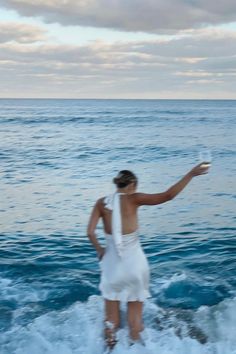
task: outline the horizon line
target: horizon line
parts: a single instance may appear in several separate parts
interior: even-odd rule
[[[22,99],[33,100],[59,100],[177,100],[213,100],[218,101],[222,100],[235,101],[236,99],[236,98],[62,98],[54,97],[56,98],[50,97],[0,97],[0,100],[8,99],[11,100],[18,99],[18,100]]]

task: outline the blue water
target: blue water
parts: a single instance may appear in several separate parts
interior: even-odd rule
[[[139,211],[140,238],[150,265],[152,298],[145,301],[144,314],[146,348],[128,347],[128,335],[125,317],[125,304],[121,304],[122,327],[118,333],[119,341],[114,353],[236,354],[236,216],[235,211],[236,101],[186,100],[87,100],[0,99],[0,169],[1,173],[0,192],[0,354],[7,354],[70,354],[100,354],[104,351],[102,337],[103,302],[98,290],[99,270],[96,255],[86,236],[86,228],[91,209],[97,199],[113,191],[112,179],[120,169],[129,169],[135,172],[139,179],[138,191],[150,193],[163,191],[176,182],[198,162],[198,152],[205,148],[210,149],[213,157],[212,166],[208,174],[195,177],[185,189],[172,201],[156,206],[142,207]],[[97,227],[98,238],[104,243],[102,224]]]

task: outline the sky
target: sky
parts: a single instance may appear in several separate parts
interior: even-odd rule
[[[236,99],[236,0],[217,1],[211,0],[62,0],[0,0],[0,98],[83,98],[170,99]]]

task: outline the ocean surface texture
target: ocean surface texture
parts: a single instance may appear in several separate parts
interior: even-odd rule
[[[199,162],[198,153],[207,147],[212,152],[212,166],[208,174],[194,177],[188,186],[173,200],[161,205],[141,207],[139,211],[139,227],[140,239],[150,265],[151,275],[150,291],[153,297],[144,303],[144,331],[145,349],[138,344],[128,347],[128,332],[125,314],[126,304],[121,304],[122,327],[118,333],[119,342],[113,354],[236,354],[236,190],[235,185],[236,163],[236,101],[182,100],[88,100],[0,99],[0,106],[0,354],[104,354],[103,339],[103,300],[98,289],[100,270],[96,254],[86,236],[86,229],[91,210],[96,200],[115,190],[112,179],[120,169],[129,169],[136,173],[139,179],[138,191],[150,193],[162,192],[175,183]],[[105,243],[101,222],[96,231],[101,242]]]

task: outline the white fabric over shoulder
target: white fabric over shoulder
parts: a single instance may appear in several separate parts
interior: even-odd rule
[[[114,194],[112,194],[107,196],[106,196],[104,200],[105,207],[108,209],[112,210],[113,208],[113,200]]]
[[[114,239],[114,244],[115,242],[117,252],[120,257],[122,256],[123,247],[122,240],[122,227],[121,220],[120,199],[120,194],[124,194],[126,193],[121,193],[115,192],[114,194],[110,195],[105,198],[105,205],[108,209],[112,210],[112,235]]]
[[[122,256],[123,247],[122,243],[122,239],[121,220],[120,201],[120,193],[115,192],[117,193],[114,194],[113,203],[112,222],[112,232],[116,246],[117,251],[119,256]]]

